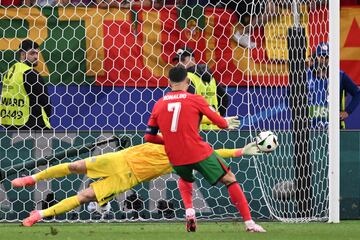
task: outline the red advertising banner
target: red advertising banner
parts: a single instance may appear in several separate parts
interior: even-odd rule
[[[360,6],[354,6],[350,7],[345,7],[341,8],[341,14],[340,47],[340,54],[341,62],[340,66],[342,70],[346,72],[359,86],[360,84],[360,23]]]

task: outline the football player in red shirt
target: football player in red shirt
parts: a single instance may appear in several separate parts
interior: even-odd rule
[[[232,202],[239,211],[245,221],[246,231],[253,232],[266,232],[263,228],[252,220],[247,200],[240,186],[237,182],[235,175],[231,172],[225,160],[215,153],[211,146],[202,139],[199,133],[199,125],[204,114],[207,117],[220,128],[224,128],[233,129],[239,126],[240,122],[236,117],[230,117],[226,119],[217,114],[213,108],[209,106],[204,97],[186,92],[190,82],[188,78],[186,69],[181,66],[176,66],[170,70],[169,75],[170,83],[172,91],[168,93],[156,103],[151,114],[145,136],[146,141],[165,145],[165,150],[174,169],[180,177],[179,184],[179,189],[186,209],[187,231],[196,231],[196,225],[195,212],[192,206],[192,184],[195,180],[193,170],[200,172],[209,183],[214,185],[219,181],[226,185]],[[160,129],[162,135],[157,134]]]

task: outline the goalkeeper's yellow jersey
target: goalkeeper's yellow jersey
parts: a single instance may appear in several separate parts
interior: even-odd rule
[[[147,181],[162,175],[168,174],[172,171],[172,167],[169,162],[169,160],[164,150],[164,146],[159,144],[146,143],[131,147],[121,151],[122,153],[139,182]]]
[[[172,172],[173,169],[165,152],[164,146],[159,144],[146,143],[131,147],[123,150],[119,152],[122,156],[128,163],[134,174],[139,182],[148,181],[155,178]],[[225,157],[233,157],[235,153],[236,149],[221,149],[216,151],[220,156]]]

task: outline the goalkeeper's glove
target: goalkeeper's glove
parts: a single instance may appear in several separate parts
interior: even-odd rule
[[[228,125],[227,129],[235,129],[239,127],[240,125],[240,119],[239,121],[238,116],[234,116],[230,117],[225,117],[225,119],[228,123]]]
[[[246,145],[242,148],[238,150],[235,154],[235,157],[246,156],[256,156],[264,154],[258,149],[256,142],[252,142]]]

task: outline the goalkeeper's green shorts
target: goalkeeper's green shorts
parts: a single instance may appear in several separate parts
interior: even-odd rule
[[[199,162],[193,164],[178,166],[173,166],[175,173],[185,180],[189,182],[194,182],[195,178],[193,174],[193,170],[195,170],[202,174],[207,181],[212,185],[214,185],[225,175],[230,171],[228,163],[220,156],[214,152],[209,156],[209,157]]]

